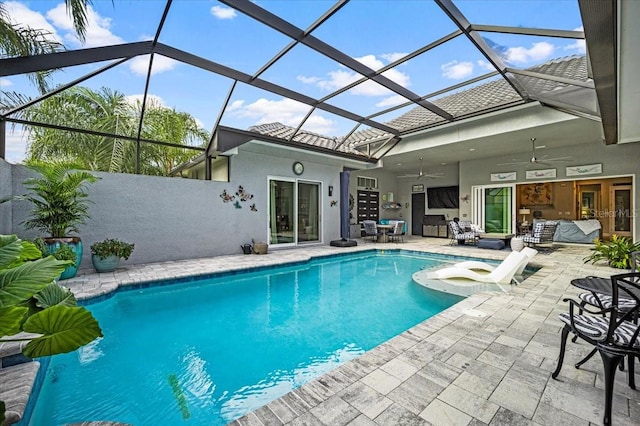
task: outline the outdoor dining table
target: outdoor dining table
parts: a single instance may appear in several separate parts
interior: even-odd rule
[[[385,243],[389,242],[388,241],[388,231],[392,229],[396,225],[390,224],[377,224],[377,228],[381,231],[381,233],[378,238],[378,242]]]

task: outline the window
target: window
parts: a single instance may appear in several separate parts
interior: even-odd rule
[[[368,177],[358,176],[357,179],[357,186],[360,188],[365,188],[374,189],[378,188],[377,183],[377,178],[372,178]]]

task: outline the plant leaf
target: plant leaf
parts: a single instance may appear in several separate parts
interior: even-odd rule
[[[18,305],[31,297],[50,283],[61,274],[70,262],[66,261],[59,261],[51,256],[31,262],[27,262],[15,268],[0,270],[0,307],[4,307]]]
[[[61,287],[56,283],[52,282],[39,292],[33,296],[36,301],[36,306],[43,308],[48,308],[57,305],[69,306],[70,307],[77,306],[77,301],[74,295],[69,289]]]
[[[19,333],[21,329],[20,325],[25,316],[29,309],[25,307],[6,307],[4,308],[0,308],[0,336],[10,336]]]
[[[20,241],[16,235],[0,235],[0,269],[4,269],[9,267],[13,263],[20,258],[20,254],[22,250],[22,247]]]
[[[102,332],[97,321],[88,310],[83,307],[72,307],[57,305],[40,311],[28,318],[23,327],[24,331],[44,335],[34,339],[26,345],[23,351],[24,355],[32,358],[70,352],[102,336]]]

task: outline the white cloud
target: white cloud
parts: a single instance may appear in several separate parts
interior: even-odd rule
[[[173,69],[177,66],[178,62],[170,58],[156,54],[154,58],[152,70],[152,75],[159,74]],[[133,58],[129,62],[131,71],[135,74],[141,76],[146,76],[149,64],[150,55],[144,55]]]
[[[24,132],[22,126],[18,126],[11,131],[8,127],[6,135],[6,147],[5,158],[7,162],[14,164],[22,162],[26,157],[29,138],[27,132]]]
[[[321,80],[320,79],[319,77],[308,77],[300,75],[296,77],[297,80],[302,82],[306,84],[314,84]]]
[[[484,60],[477,60],[477,63],[479,67],[485,70],[490,71],[495,71],[496,69],[492,64]]]
[[[407,53],[401,52],[394,52],[396,53],[381,54],[380,56],[384,59],[391,63],[404,57],[408,54]]]
[[[472,74],[474,66],[472,62],[459,62],[454,60],[440,66],[443,72],[442,75],[447,78],[457,80],[462,79]]]
[[[62,43],[62,38],[58,34],[56,30],[46,19],[41,13],[30,10],[25,4],[13,1],[4,2],[4,8],[13,24],[17,24],[23,27],[27,27],[35,29],[39,29],[49,33],[49,39]]]
[[[0,78],[0,88],[6,88],[12,86],[13,84],[11,80],[6,78]]]
[[[85,41],[83,45],[77,37],[73,27],[73,22],[68,13],[64,3],[60,3],[54,8],[47,11],[46,16],[63,34],[64,40],[69,44],[76,47],[82,46],[87,48],[124,43],[124,40],[110,31],[111,19],[102,17],[89,5],[87,9],[87,25]]]
[[[575,42],[564,47],[565,50],[574,50],[578,52],[576,53],[585,54],[586,52],[586,41],[584,40],[575,40]]]
[[[244,104],[244,100],[234,100],[226,109],[227,113],[228,112],[240,109]]]
[[[519,47],[512,47],[507,49],[506,54],[506,61],[513,63],[526,63],[532,61],[537,61],[548,58],[553,54],[555,48],[552,44],[545,42],[541,42],[532,44],[531,48]]]
[[[215,17],[219,19],[232,19],[236,17],[237,15],[236,11],[233,9],[228,7],[218,6],[213,6],[210,10],[211,14]]]
[[[381,108],[394,106],[407,102],[406,98],[400,95],[395,95],[386,98],[379,102],[374,105],[377,107],[381,107]]]
[[[160,96],[148,94],[147,99],[146,108],[153,107],[167,107],[166,103]],[[134,95],[125,96],[128,103],[132,105],[141,104],[143,99],[144,94],[138,94]]]
[[[254,102],[246,105],[244,100],[235,100],[227,110],[235,117],[251,119],[255,125],[276,122],[291,126],[298,126],[309,110],[309,106],[287,98],[275,101],[262,98]],[[331,120],[324,117],[318,113],[314,113],[304,124],[304,129],[313,132],[324,134],[330,134],[335,131],[335,123]]]
[[[324,90],[329,92],[337,90],[361,79],[361,75],[342,67],[343,68],[328,72],[326,78],[314,76],[298,76],[297,79],[307,84],[314,84]],[[379,84],[372,81],[367,81],[349,90],[352,95],[373,96],[388,96],[394,93]],[[409,75],[395,69],[386,70],[382,75],[404,87],[408,87],[411,83]],[[383,67],[386,64],[374,55],[367,55],[354,59],[370,68],[376,70]]]

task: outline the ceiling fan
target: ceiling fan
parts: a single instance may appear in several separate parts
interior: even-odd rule
[[[397,177],[400,178],[415,178],[419,180],[420,179],[424,177],[431,178],[438,178],[443,176],[445,174],[441,173],[435,173],[431,174],[425,173],[423,171],[422,160],[423,162],[423,157],[420,157],[420,170],[418,174],[407,174],[399,176]]]
[[[535,150],[536,150],[536,146],[535,144],[536,138],[530,138],[532,145],[532,157],[528,160],[519,160],[515,159],[511,162],[503,163],[498,163],[499,166],[506,165],[515,165],[520,166],[524,165],[528,166],[537,164],[546,165],[550,165],[549,162],[565,162],[573,158],[569,156],[552,158],[547,158],[548,154],[541,157],[536,157]],[[538,148],[542,148],[545,146],[539,146]]]

